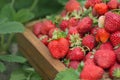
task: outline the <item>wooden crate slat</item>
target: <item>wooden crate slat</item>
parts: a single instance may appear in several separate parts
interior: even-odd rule
[[[65,69],[65,66],[63,65],[63,63],[61,63],[59,60],[55,59],[53,57],[52,58],[47,47],[39,39],[37,39],[37,37],[35,37],[35,35],[32,33],[32,31],[30,31],[30,29],[27,28],[24,33],[21,34],[17,34],[18,44],[19,44],[19,46],[20,46],[21,50],[25,56],[26,56],[29,61],[32,65],[39,73],[42,74],[42,77],[45,77],[44,75],[45,75],[49,77],[49,79],[45,79],[45,80],[49,80],[50,79],[50,80],[53,80],[56,75],[60,71],[64,70]],[[39,72],[40,71],[42,70],[43,71],[44,71],[43,73]],[[38,71],[38,68],[41,69]],[[44,75],[43,75],[44,72]]]

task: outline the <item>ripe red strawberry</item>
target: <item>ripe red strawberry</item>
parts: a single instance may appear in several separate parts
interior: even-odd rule
[[[84,57],[84,51],[82,51],[82,49],[78,47],[75,48],[71,49],[73,50],[69,50],[67,55],[66,58],[70,60],[74,60],[81,61]]]
[[[82,34],[83,34],[90,31],[92,27],[93,23],[93,20],[89,17],[84,17],[79,23],[78,21],[77,28],[78,32]]]
[[[67,53],[69,49],[69,44],[68,40],[64,38],[59,38],[61,39],[51,41],[50,43],[49,41],[48,47],[52,56],[55,58],[59,59],[65,57],[65,56]]]
[[[65,8],[67,12],[73,12],[75,10],[79,10],[80,8],[80,3],[76,0],[69,0],[66,4]]]
[[[76,27],[70,27],[68,31],[68,34],[77,34],[78,32]]]
[[[33,33],[37,36],[40,34],[42,25],[42,22],[38,22],[34,24],[36,25],[33,26]]]
[[[64,32],[66,28],[67,30],[68,26],[68,20],[62,20],[60,24],[60,27]]]
[[[47,47],[48,43],[48,39],[49,39],[47,35],[43,35],[39,34],[38,37],[41,42],[42,40],[42,44],[43,42]]]
[[[96,37],[96,41],[99,41],[97,42],[101,41],[103,43],[107,42],[110,36],[110,32],[109,34],[104,28],[99,28],[97,31]]]
[[[111,34],[110,39],[111,42],[113,46],[118,46],[120,43],[120,31],[118,31],[116,32]]]
[[[89,64],[95,65],[94,60],[94,52],[88,52],[88,53],[85,57],[84,59],[85,65],[91,65]]]
[[[120,79],[120,64],[116,63],[110,68],[109,72],[109,76],[115,80]]]
[[[111,43],[109,42],[105,42],[107,43],[103,43],[101,44],[99,49],[101,49],[105,50],[106,49],[113,50],[113,47]]]
[[[83,80],[100,80],[102,77],[104,73],[104,70],[101,68],[95,65],[89,64],[90,65],[85,65],[81,73],[80,74],[80,79]]]
[[[69,28],[71,27],[75,27],[77,25],[78,21],[79,20],[75,18],[71,18],[68,20],[68,24]]]
[[[55,28],[55,24],[53,24],[53,22],[49,20],[44,20],[42,23],[42,28],[41,33],[44,35],[48,34],[51,29],[54,28]]]
[[[120,47],[114,50],[116,54],[117,58],[117,60],[120,64]]]
[[[114,51],[106,49],[107,50],[97,50],[95,53],[94,59],[97,65],[103,68],[103,69],[107,69],[111,67],[113,64],[114,66],[114,64],[116,60],[116,53],[115,55]]]
[[[112,33],[117,31],[120,30],[120,15],[116,13],[111,12],[107,12],[105,15],[105,28],[108,32]]]
[[[109,9],[117,9],[118,5],[118,0],[110,0],[107,4]]]
[[[67,66],[70,68],[72,68],[76,70],[76,68],[77,70],[80,63],[79,61],[70,61],[69,65]]]
[[[88,35],[84,37],[83,36],[82,42],[83,46],[85,46],[89,48],[91,51],[95,46],[96,41],[94,36],[92,35]]]
[[[100,15],[101,15],[105,14],[108,10],[108,6],[104,3],[99,3],[95,4],[94,8],[96,12]]]
[[[90,7],[94,7],[95,4],[98,3],[102,2],[102,0],[86,0],[85,7],[86,8],[88,9]]]
[[[67,11],[65,10],[63,10],[60,15],[62,16],[60,17],[65,17],[67,15]]]
[[[49,32],[48,34],[51,39],[53,35],[54,30],[55,31],[56,29],[56,31],[60,29],[57,28],[52,28]]]
[[[91,32],[91,34],[95,36],[97,34],[97,30],[100,28],[97,26],[96,26],[92,28],[90,32]]]

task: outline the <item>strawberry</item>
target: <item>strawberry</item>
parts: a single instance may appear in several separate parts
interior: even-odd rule
[[[74,18],[70,18],[68,21],[69,24],[67,25],[70,27],[75,27],[77,25],[78,21],[78,19],[77,19],[73,17]]]
[[[90,32],[91,34],[95,36],[97,34],[97,30],[100,28],[97,26],[96,26],[92,28]]]
[[[120,79],[120,64],[116,63],[110,68],[109,72],[109,76],[112,78],[114,78],[114,80],[119,79]]]
[[[43,44],[44,43],[47,47],[48,43],[48,39],[49,39],[47,35],[43,35],[39,34],[38,37],[40,40],[40,42],[41,40]]]
[[[110,36],[110,32],[109,34],[105,29],[106,28],[99,28],[97,31],[96,37],[96,41],[99,41],[97,42],[101,41],[103,43],[107,42]]]
[[[93,23],[93,20],[89,17],[85,17],[80,21],[79,21],[77,25],[77,29],[79,33],[83,34],[90,31],[92,27]]]
[[[37,36],[40,34],[42,26],[42,22],[38,22],[34,24],[33,27],[33,33]]]
[[[107,12],[105,15],[105,28],[108,32],[112,33],[117,31],[120,30],[120,15],[116,13],[111,12]]]
[[[86,0],[85,7],[86,8],[88,9],[90,7],[94,7],[95,4],[98,3],[102,2],[102,0]]]
[[[85,65],[81,73],[80,74],[80,79],[83,80],[100,80],[102,77],[104,73],[104,70],[101,68],[95,65],[91,64],[87,65]]]
[[[60,28],[64,31],[68,28],[68,20],[62,20],[60,24]]]
[[[67,66],[70,68],[72,68],[76,70],[76,68],[77,70],[80,63],[79,61],[70,61],[69,65]]]
[[[76,0],[69,0],[66,4],[65,8],[67,12],[73,12],[75,10],[80,10],[80,3]]]
[[[77,47],[81,47],[82,40],[81,42],[82,39],[81,39],[79,34],[71,34],[73,35],[69,35],[68,39],[69,39],[71,49],[72,48]]]
[[[92,35],[88,35],[84,37],[83,36],[82,42],[83,46],[85,46],[89,48],[91,51],[95,46],[96,41],[94,36]]]
[[[62,16],[60,17],[65,17],[67,15],[67,11],[65,10],[63,10],[60,15]]]
[[[105,50],[106,49],[113,50],[113,47],[111,43],[109,42],[105,42],[107,43],[103,43],[101,44],[99,49],[101,49]]]
[[[59,38],[61,39],[54,40],[50,42],[49,41],[48,47],[52,56],[55,58],[59,59],[65,57],[65,56],[67,53],[69,49],[69,44],[68,40],[64,38]]]
[[[85,57],[84,59],[85,65],[91,65],[89,64],[95,65],[94,60],[94,52],[88,52],[88,53]]]
[[[105,20],[105,16],[100,16],[98,20],[98,26],[101,28],[105,27],[104,26]]]
[[[60,29],[56,28],[53,28],[51,29],[50,29],[48,34],[51,39],[53,35],[54,30],[55,31],[56,29],[56,31]]]
[[[70,27],[68,31],[68,34],[77,34],[78,32],[76,27]]]
[[[108,10],[108,6],[104,3],[99,3],[95,4],[94,8],[96,12],[100,15],[101,15],[105,14]]]
[[[116,32],[111,34],[110,39],[111,42],[113,46],[116,46],[120,44],[120,31],[118,31]]]
[[[118,0],[110,0],[107,4],[109,9],[116,9],[118,6]]]
[[[120,47],[118,47],[118,48],[114,50],[116,54],[117,58],[117,60],[120,64]]]
[[[107,50],[98,50],[95,52],[94,59],[97,65],[103,68],[103,69],[107,69],[111,67],[113,64],[114,66],[114,64],[116,60],[116,56],[114,52],[114,51],[106,49]]]
[[[53,28],[55,28],[55,24],[53,24],[53,22],[49,20],[44,20],[42,23],[42,28],[41,33],[44,35],[48,34],[49,31]]]
[[[82,49],[78,47],[76,47],[68,51],[68,53],[66,57],[66,58],[70,60],[74,60],[81,61],[84,57],[84,51],[82,51]]]

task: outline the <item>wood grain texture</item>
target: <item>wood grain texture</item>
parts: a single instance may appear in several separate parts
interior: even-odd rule
[[[32,22],[34,23],[27,25],[27,27],[24,33],[20,34],[21,33],[17,34],[17,38],[18,44],[20,49],[24,55],[28,60],[29,62],[36,70],[43,78],[45,80],[54,80],[55,77],[57,73],[65,69],[65,67],[63,63],[62,63],[58,60],[53,58],[50,53],[47,47],[38,39],[37,38],[32,32],[31,30],[32,28],[31,26],[36,22]]]

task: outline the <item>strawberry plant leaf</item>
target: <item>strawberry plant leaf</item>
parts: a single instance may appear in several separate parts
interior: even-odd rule
[[[73,69],[67,69],[64,71],[60,71],[62,72],[58,73],[55,79],[56,80],[79,80],[79,73]]]
[[[0,55],[0,60],[5,61],[11,62],[24,63],[27,61],[26,58],[22,57],[23,56],[10,55]]]
[[[30,80],[42,80],[42,79],[39,74],[35,73],[34,72],[31,76]]]
[[[0,63],[0,72],[4,72],[6,69],[5,65],[1,62]]]
[[[23,32],[24,30],[24,25],[18,22],[3,22],[5,23],[1,23],[0,26],[0,34],[4,34],[11,33]]]
[[[17,80],[15,79],[20,80],[26,80],[26,76],[24,71],[20,69],[21,70],[17,70],[13,71],[10,77],[10,80]]]
[[[1,8],[0,18],[8,18],[8,20],[12,21],[13,19],[13,17],[15,14],[16,13],[15,10],[11,5],[12,4],[8,4],[4,6],[3,6],[2,10]]]
[[[23,23],[27,22],[35,17],[35,15],[27,9],[22,9],[18,11],[14,16],[14,20],[19,22]]]

